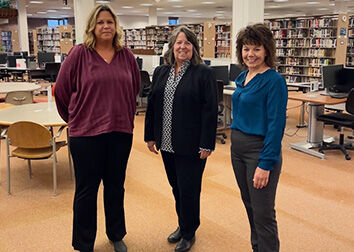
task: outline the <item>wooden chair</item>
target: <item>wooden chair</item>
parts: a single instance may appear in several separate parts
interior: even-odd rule
[[[10,187],[10,157],[16,157],[28,160],[29,177],[31,178],[32,173],[31,168],[31,159],[38,160],[52,157],[53,161],[53,193],[55,197],[57,194],[57,185],[56,164],[57,160],[56,151],[68,144],[64,141],[56,141],[65,127],[64,125],[59,129],[56,135],[52,136],[51,132],[45,127],[37,123],[26,121],[21,121],[13,124],[8,127],[7,132],[5,136],[7,145],[7,170],[8,194],[11,194]],[[69,167],[70,175],[72,178],[72,170],[71,165],[70,152],[68,152],[69,158]],[[16,147],[10,154],[10,146]]]
[[[15,91],[7,93],[7,94],[5,98],[5,103],[8,103],[16,105],[20,105],[33,103],[33,96],[32,91]]]

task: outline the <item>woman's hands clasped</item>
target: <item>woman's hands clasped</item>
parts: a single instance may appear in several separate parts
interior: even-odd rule
[[[210,151],[202,150],[201,150],[199,151],[200,155],[200,159],[205,159],[212,154],[211,153]]]
[[[158,154],[158,153],[155,146],[156,146],[156,142],[154,141],[148,141],[147,144],[148,149],[152,152],[156,154]]]

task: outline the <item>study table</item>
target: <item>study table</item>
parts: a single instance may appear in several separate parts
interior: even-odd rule
[[[33,91],[37,90],[41,88],[41,86],[33,83],[31,82],[1,82],[0,85],[0,94],[3,93],[5,93],[17,91]]]
[[[322,144],[323,140],[323,122],[317,121],[317,116],[324,113],[324,105],[333,105],[347,102],[346,101],[346,98],[339,99],[321,95],[320,92],[311,92],[307,93],[293,92],[288,92],[288,99],[295,100],[308,103],[309,112],[307,138],[305,142],[294,143],[289,145],[293,149],[298,150],[317,157],[324,159],[325,155],[317,151],[311,149],[311,148],[318,147]]]
[[[14,106],[10,107],[0,110],[0,125],[4,126],[8,126],[18,121],[31,121],[48,127],[61,126],[67,126],[66,122],[62,120],[57,111],[56,104],[52,102],[53,103],[36,103]]]

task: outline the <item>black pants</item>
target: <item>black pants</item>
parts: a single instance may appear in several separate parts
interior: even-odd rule
[[[182,237],[189,240],[194,236],[196,231],[200,224],[200,198],[202,177],[206,162],[206,159],[203,160],[199,158],[199,155],[191,156],[178,155],[163,151],[161,151],[163,160],[169,183],[170,183],[175,200],[175,205],[179,226],[181,230]]]
[[[76,184],[75,194],[73,208],[74,209],[72,246],[77,250],[93,250],[97,227],[97,199],[98,189],[102,179],[103,180],[104,190],[104,205],[106,221],[106,233],[109,239],[113,241],[117,241],[122,240],[126,233],[124,210],[124,185],[127,163],[132,144],[132,134],[115,132],[89,137],[70,137],[70,146],[74,164]]]
[[[231,151],[232,163],[237,182],[240,189],[242,199],[246,209],[251,229],[251,243],[254,252],[275,252],[279,251],[279,243],[276,216],[274,207],[275,205],[275,200],[276,190],[280,174],[282,162],[281,155],[280,156],[280,160],[270,172],[269,181],[266,187],[259,189],[255,189],[253,186],[253,176],[259,162],[259,155],[263,147],[263,142],[264,138],[260,136],[248,135],[236,130],[232,130],[231,137]]]

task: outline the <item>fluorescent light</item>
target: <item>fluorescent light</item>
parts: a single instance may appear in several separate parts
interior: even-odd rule
[[[33,14],[27,13],[27,16],[33,16]]]
[[[224,13],[226,12],[222,10],[218,10],[218,11],[215,12],[217,13]]]
[[[47,14],[47,12],[39,11],[35,13],[39,14]]]
[[[96,2],[96,3],[103,4],[108,4],[111,2],[107,0],[99,0],[97,1]]]
[[[171,7],[178,8],[183,8],[185,6],[179,5],[175,5]]]
[[[327,10],[329,9],[327,8],[318,8],[318,10],[322,11]]]
[[[139,4],[142,6],[148,7],[150,6],[153,6],[153,4],[145,3]]]
[[[130,9],[134,7],[130,6],[122,6],[122,8],[126,9]]]
[[[181,2],[181,0],[168,0],[168,2]]]
[[[57,12],[57,10],[47,10],[48,13],[53,13]]]
[[[189,9],[185,11],[189,12],[196,12],[196,10],[192,9]]]
[[[37,4],[43,4],[43,1],[31,1],[28,3]]]
[[[306,2],[306,4],[311,5],[321,4],[319,3],[321,2],[309,1],[311,2]]]
[[[170,15],[174,13],[172,12],[165,12],[162,14],[165,14]]]
[[[275,2],[287,2],[289,0],[272,0]]]
[[[164,8],[156,8],[157,12],[158,11],[164,10]]]
[[[68,10],[72,8],[69,6],[64,6],[60,8],[65,9],[67,9]]]
[[[202,4],[209,5],[215,4],[215,2],[202,2]]]

